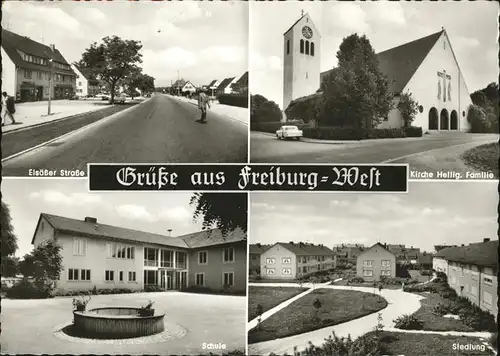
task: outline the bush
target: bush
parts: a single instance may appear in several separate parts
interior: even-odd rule
[[[493,332],[491,336],[489,341],[491,345],[494,349],[494,350],[498,351],[498,332]]]
[[[413,315],[410,315],[406,314],[401,316],[394,320],[395,326],[396,328],[406,330],[420,330],[423,328],[423,324],[418,318]]]
[[[443,272],[439,271],[437,272],[436,273],[436,277],[437,277],[444,281],[445,282],[447,282],[447,275]]]
[[[248,95],[232,94],[222,94],[218,96],[218,100],[220,104],[245,108],[248,108]]]
[[[315,128],[306,127],[302,128],[304,137],[315,139],[334,140],[362,140],[364,137],[364,130],[362,129],[349,128],[333,127],[327,127]]]
[[[434,308],[433,310],[433,314],[440,316],[446,315],[446,314],[450,313],[450,306],[442,303],[438,303]]]
[[[6,297],[13,299],[43,299],[51,297],[51,291],[49,287],[43,286],[38,286],[31,282],[26,279],[22,279],[21,282],[6,291]]]
[[[422,127],[417,127],[411,126],[405,128],[406,136],[409,137],[421,137],[423,136],[423,132]]]
[[[393,278],[384,276],[381,276],[380,280],[383,284],[390,285],[401,285],[404,283],[405,285],[409,285],[418,283],[419,282],[415,280],[410,278],[405,278],[397,277]]]
[[[149,285],[145,287],[144,291],[147,292],[160,292],[165,291],[162,288],[156,285]]]
[[[350,281],[348,282],[353,283],[363,283],[366,281],[361,277],[354,277],[348,280]]]
[[[420,270],[420,274],[423,276],[432,276],[433,272],[432,274],[432,271],[428,270]]]

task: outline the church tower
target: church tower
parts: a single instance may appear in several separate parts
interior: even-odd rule
[[[295,99],[315,93],[320,87],[320,63],[321,37],[317,29],[313,23],[309,15],[302,12],[301,18],[292,25],[284,34],[284,53],[283,110],[287,108],[290,102]]]

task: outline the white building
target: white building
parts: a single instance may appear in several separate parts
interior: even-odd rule
[[[181,90],[182,93],[188,93],[186,92],[194,93],[196,92],[196,88],[191,82],[187,81],[186,81],[182,87]]]

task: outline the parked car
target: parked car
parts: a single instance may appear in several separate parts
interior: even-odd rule
[[[303,131],[299,130],[297,126],[281,126],[279,130],[276,131],[276,135],[277,139],[283,139],[285,140],[289,138],[295,138],[296,140],[300,140],[300,139],[303,135]]]
[[[115,95],[114,102],[116,104],[124,104],[127,99],[125,95],[124,94],[120,94],[116,96]]]

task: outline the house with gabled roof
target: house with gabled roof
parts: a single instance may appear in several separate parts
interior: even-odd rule
[[[257,244],[250,244],[249,247],[249,273],[250,275],[255,274],[260,274],[260,258],[262,254],[263,253],[268,249],[272,247],[272,245],[256,243]]]
[[[382,118],[378,128],[402,128],[405,124],[397,107],[402,94],[411,93],[414,100],[418,102],[418,111],[412,124],[426,131],[468,131],[470,126],[467,120],[468,109],[472,102],[464,77],[446,30],[442,27],[441,31],[381,52],[377,53],[380,71],[388,78],[390,92],[393,96],[393,108],[386,117]],[[320,36],[309,14],[304,14],[284,35],[284,98],[283,109],[304,101],[314,100],[323,95],[319,89],[322,83],[334,69],[320,73]]]
[[[260,274],[262,279],[275,279],[292,280],[319,272],[326,271],[336,267],[335,253],[331,249],[321,244],[317,245],[309,243],[295,242],[292,241],[287,243],[279,242],[268,248],[261,254],[260,261]]]
[[[100,82],[97,80],[92,78],[88,75],[85,75],[84,72],[77,63],[72,63],[71,66],[76,75],[76,96],[81,97],[94,96],[100,92]]]
[[[82,220],[41,213],[31,243],[36,247],[50,240],[54,240],[62,247],[63,271],[55,286],[58,290],[88,290],[93,288],[102,289],[122,288],[136,290],[152,288],[167,290],[180,290],[190,287],[205,287],[214,290],[227,289],[240,292],[246,291],[246,270],[247,253],[246,234],[240,228],[223,235],[219,229],[206,230],[186,235],[174,237],[165,235],[124,228],[100,223],[94,217],[86,217]]]
[[[472,303],[489,312],[497,318],[498,310],[497,302],[498,298],[497,292],[498,280],[497,276],[498,268],[498,254],[499,244],[498,240],[491,240],[487,238],[482,242],[459,246],[445,248],[436,253],[433,259],[433,268],[446,274],[449,286],[455,290],[458,295],[468,298]]]
[[[53,44],[47,45],[35,41],[28,37],[20,35],[2,28],[1,52],[2,60],[2,90],[22,102],[48,100],[50,87],[50,78],[53,78],[51,99],[65,99],[73,96],[76,89],[76,74],[59,50]]]
[[[231,88],[233,93],[243,94],[248,93],[248,81],[249,77],[248,75],[248,71],[241,75],[232,85],[231,83]]]
[[[379,281],[383,278],[392,278],[396,277],[396,255],[389,251],[386,244],[377,243],[375,244],[358,255],[356,265],[357,276],[362,278],[366,281]]]
[[[235,77],[231,77],[223,79],[215,91],[216,96],[223,94],[230,94],[232,91],[231,86],[237,78]]]

